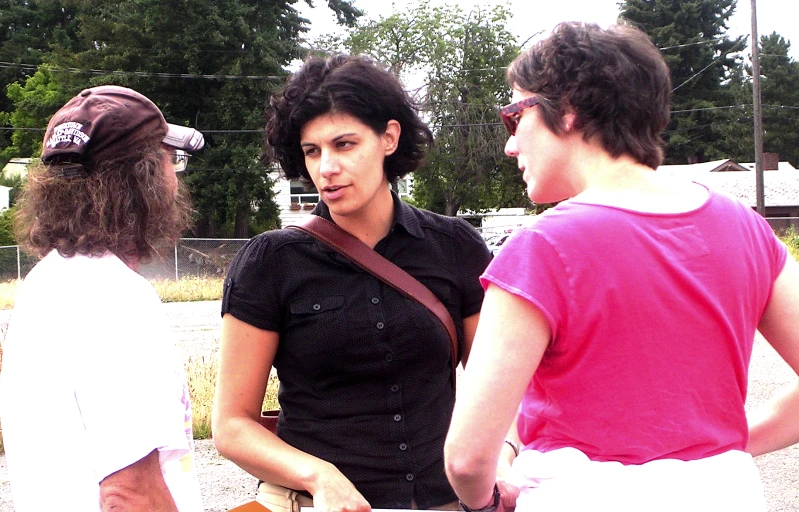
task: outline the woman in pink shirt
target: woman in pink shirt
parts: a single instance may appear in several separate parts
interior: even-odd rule
[[[511,236],[481,278],[486,293],[471,358],[462,380],[445,451],[447,473],[466,511],[491,511],[503,506],[525,510],[765,510],[762,486],[752,457],[799,442],[799,389],[794,385],[749,422],[744,411],[749,364],[755,331],[759,330],[795,371],[799,365],[799,268],[766,222],[743,203],[692,182],[671,179],[653,172],[663,161],[662,134],[669,121],[671,85],[668,66],[645,33],[623,24],[604,29],[592,24],[565,23],[514,61],[507,73],[514,101],[500,111],[510,135],[504,152],[517,160],[532,202],[560,203]]]

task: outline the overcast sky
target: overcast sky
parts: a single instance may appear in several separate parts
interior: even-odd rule
[[[546,1],[514,0],[503,2],[496,0],[430,0],[432,5],[457,4],[466,11],[476,5],[491,6],[501,3],[509,3],[513,17],[510,27],[520,43],[542,30],[549,30],[561,21],[590,21],[605,26],[613,23],[618,15],[618,0],[550,0]],[[767,35],[775,31],[792,43],[790,54],[794,60],[799,61],[799,0],[756,0],[758,35]],[[311,21],[310,38],[341,29],[336,27],[335,19],[325,0],[315,0],[315,8],[311,9],[301,0],[294,5]],[[751,0],[738,0],[736,11],[731,20],[728,34],[732,37],[751,34]],[[354,5],[364,11],[367,17],[374,18],[391,15],[393,5],[402,8],[415,2],[379,0],[355,0]]]

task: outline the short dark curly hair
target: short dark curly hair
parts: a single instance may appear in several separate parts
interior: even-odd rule
[[[433,142],[432,132],[418,116],[418,108],[395,75],[365,56],[341,55],[327,58],[311,57],[305,61],[301,69],[289,77],[283,89],[268,99],[265,114],[266,121],[264,150],[260,158],[263,164],[279,163],[286,178],[310,180],[300,142],[300,134],[304,125],[320,115],[330,112],[346,113],[358,119],[378,134],[384,134],[389,120],[396,120],[402,128],[396,152],[386,157],[383,167],[390,183],[421,167]]]
[[[586,140],[596,135],[605,149],[615,158],[627,153],[641,163],[655,169],[664,161],[662,134],[670,120],[671,81],[669,69],[659,50],[645,33],[630,25],[620,24],[604,29],[595,24],[568,22],[559,24],[550,35],[516,58],[507,71],[507,78],[511,86],[534,93],[541,99],[540,108],[545,124],[556,134],[564,131],[562,116],[570,111],[576,115],[575,128],[582,130]]]
[[[111,251],[125,261],[134,260],[146,262],[158,254],[160,250],[173,247],[191,221],[191,207],[187,192],[179,179],[177,196],[165,168],[165,149],[159,139],[126,152],[123,156],[98,163],[90,173],[79,176],[64,176],[64,168],[75,165],[68,162],[36,163],[29,169],[27,181],[17,202],[15,217],[15,235],[25,250],[41,258],[55,248],[63,257],[71,257],[76,254],[98,256]]]

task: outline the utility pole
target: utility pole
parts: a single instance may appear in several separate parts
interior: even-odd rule
[[[761,97],[759,56],[756,8],[756,0],[751,0],[751,32],[753,79],[754,130],[755,156],[756,186],[756,211],[765,218],[763,162],[763,142]]]

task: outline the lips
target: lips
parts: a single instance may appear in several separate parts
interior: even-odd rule
[[[331,201],[335,200],[339,198],[343,195],[345,188],[344,186],[336,185],[331,185],[322,188],[322,193],[326,200]]]

